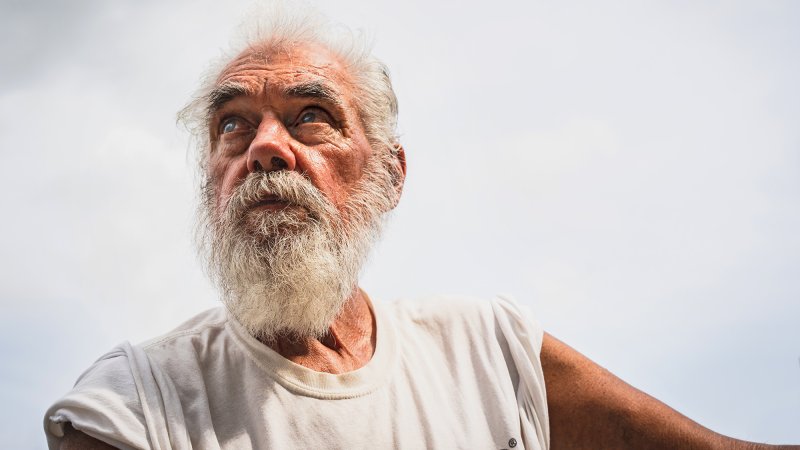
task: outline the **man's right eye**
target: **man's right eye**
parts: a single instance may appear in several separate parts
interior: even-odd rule
[[[241,120],[236,117],[232,117],[224,120],[220,123],[219,132],[220,134],[224,134],[229,133],[236,131],[241,127]]]

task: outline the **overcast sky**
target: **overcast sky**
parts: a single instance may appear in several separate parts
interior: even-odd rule
[[[791,1],[604,2],[554,1],[472,3],[414,1],[320,2],[320,8],[335,20],[367,31],[392,72],[400,103],[400,129],[409,165],[405,194],[364,275],[364,288],[377,299],[446,293],[485,297],[507,292],[530,306],[546,329],[629,382],[716,431],[750,440],[800,443],[800,83],[800,3]],[[97,357],[123,340],[138,342],[167,331],[191,315],[218,303],[196,260],[191,238],[195,200],[192,159],[186,135],[175,124],[175,113],[189,97],[208,61],[225,46],[247,3],[126,1],[30,2],[4,0],[0,5],[0,260],[0,333],[0,426],[9,448],[44,448],[42,413]]]

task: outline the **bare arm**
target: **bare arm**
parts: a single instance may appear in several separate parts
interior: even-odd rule
[[[727,437],[714,432],[687,418],[665,404],[631,386],[560,341],[545,333],[541,354],[546,386],[550,423],[551,449],[589,449],[604,448],[627,449],[764,449],[800,449],[800,446],[776,446],[751,443]]]
[[[75,430],[70,424],[66,424],[64,430],[65,434],[59,446],[59,450],[115,450],[115,447],[94,438],[78,430]]]

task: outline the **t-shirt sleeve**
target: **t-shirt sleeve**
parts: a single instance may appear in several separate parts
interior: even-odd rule
[[[525,449],[541,449],[545,450],[549,448],[549,420],[544,379],[540,356],[544,332],[541,326],[533,317],[527,308],[508,297],[499,296],[492,300],[492,306],[498,326],[508,344],[510,354],[519,376],[519,383],[517,397]]]
[[[64,434],[64,427],[66,423],[88,435],[122,449],[141,449],[150,448],[147,437],[145,421],[139,397],[127,355],[123,348],[117,348],[103,356],[81,375],[72,390],[50,407],[46,413],[44,424],[49,449],[57,449]]]
[[[45,430],[50,449],[57,448],[64,433],[64,423],[71,423],[74,428],[121,449],[148,449],[159,450],[192,448],[180,399],[171,378],[158,363],[153,361],[142,347],[132,346],[126,342],[102,357],[80,377],[74,388],[47,411],[45,418]]]

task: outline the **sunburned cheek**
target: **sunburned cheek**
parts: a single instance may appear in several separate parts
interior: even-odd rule
[[[338,206],[342,204],[353,182],[351,175],[352,170],[348,167],[353,163],[338,149],[333,151],[310,152],[305,155],[304,165],[308,172],[312,177],[314,183],[321,192],[331,201]]]
[[[337,181],[344,186],[353,186],[360,180],[364,170],[363,159],[353,151],[340,153],[333,161],[333,167],[335,167],[335,175],[338,179]]]

